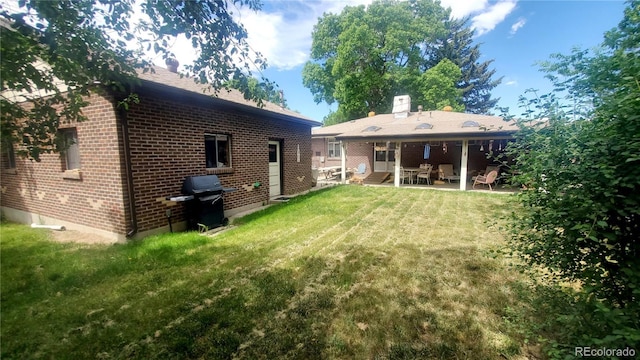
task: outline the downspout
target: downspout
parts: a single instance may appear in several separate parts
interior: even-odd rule
[[[130,223],[131,230],[127,232],[126,237],[130,238],[136,234],[138,230],[136,213],[135,208],[135,198],[133,189],[134,187],[132,173],[132,168],[130,154],[130,148],[127,115],[127,110],[120,108],[121,125],[124,151],[125,170],[127,181],[127,194],[129,202],[129,208],[131,216],[131,225]]]

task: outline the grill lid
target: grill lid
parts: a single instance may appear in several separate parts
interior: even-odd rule
[[[216,175],[199,175],[197,176],[189,176],[184,179],[181,192],[186,195],[196,195],[205,193],[220,192],[224,190],[219,179]]]

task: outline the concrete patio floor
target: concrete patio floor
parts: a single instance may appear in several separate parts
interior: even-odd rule
[[[433,182],[429,185],[423,183],[419,184],[401,184],[400,186],[403,188],[430,189],[452,191],[459,190],[460,186],[459,182],[455,181],[450,183],[445,180],[444,184],[434,184]],[[517,193],[520,189],[503,184],[499,184],[492,186],[493,190],[489,190],[489,187],[485,185],[477,185],[475,189],[473,189],[473,181],[467,181],[467,191],[475,191],[499,193]],[[326,179],[320,175],[317,182],[317,187],[332,186],[341,184],[340,179],[335,177]],[[375,186],[390,187],[394,186],[393,180],[377,184],[366,184],[363,186]]]

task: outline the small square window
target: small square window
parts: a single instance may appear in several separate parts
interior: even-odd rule
[[[206,168],[227,168],[231,167],[230,137],[228,135],[218,134],[205,134],[205,146]]]
[[[64,161],[64,170],[73,170],[80,169],[80,158],[78,142],[77,132],[76,128],[69,128],[65,129],[60,129],[60,139],[62,142],[63,149],[61,154]]]
[[[340,142],[338,141],[329,141],[328,144],[328,157],[331,158],[337,158],[341,157],[341,149]]]

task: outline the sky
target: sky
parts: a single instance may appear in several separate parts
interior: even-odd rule
[[[569,54],[574,47],[592,49],[601,43],[605,32],[615,27],[622,19],[626,3],[622,0],[440,0],[443,6],[451,8],[452,18],[469,17],[471,26],[475,29],[475,42],[480,44],[481,61],[493,60],[491,67],[496,70],[495,78],[502,78],[502,83],[492,90],[492,98],[499,98],[498,107],[509,107],[511,115],[518,115],[523,112],[518,107],[518,98],[528,89],[537,89],[539,94],[550,92],[551,85],[536,63],[550,59],[550,55],[556,53]],[[233,8],[235,18],[244,25],[248,33],[248,42],[252,49],[263,54],[269,66],[261,75],[276,83],[283,92],[289,108],[313,120],[322,121],[327,114],[336,109],[336,104],[330,106],[325,103],[315,104],[312,93],[302,85],[302,70],[310,55],[313,27],[324,13],[340,13],[345,6],[369,5],[373,0],[262,0],[262,9],[256,13],[247,7]],[[194,60],[195,56],[189,42],[177,40],[174,52],[182,66]],[[9,8],[17,7],[17,0],[0,0],[0,4]],[[165,66],[161,59],[155,62],[160,66]]]
[[[511,114],[518,115],[522,112],[517,105],[518,96],[524,95],[526,89],[536,89],[543,93],[550,92],[551,86],[535,63],[549,59],[552,53],[569,54],[574,47],[592,49],[601,43],[605,32],[615,27],[622,20],[625,3],[621,0],[574,0],[570,1],[538,0],[441,0],[442,5],[451,8],[453,17],[469,16],[476,33],[475,41],[480,44],[481,61],[494,60],[492,66],[496,71],[496,77],[502,77],[502,83],[492,91],[492,96],[499,99],[498,106],[509,106]],[[248,41],[253,49],[262,53],[267,59],[269,66],[262,74],[270,80],[275,81],[284,92],[289,108],[320,122],[335,106],[331,107],[324,103],[316,104],[310,91],[302,85],[302,68],[309,59],[313,27],[325,12],[339,13],[346,6],[369,4],[371,0],[263,0],[263,9],[256,13],[240,9],[240,20],[248,30]]]

